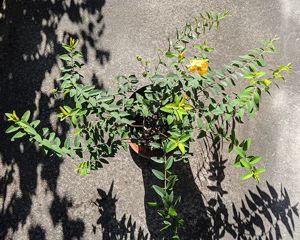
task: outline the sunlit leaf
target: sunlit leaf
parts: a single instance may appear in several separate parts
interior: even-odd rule
[[[26,111],[21,118],[23,121],[27,122],[29,120],[30,116],[30,111]]]
[[[262,157],[260,156],[256,156],[252,158],[251,157],[250,162],[251,164],[255,164],[259,162],[260,160],[261,162]]]
[[[176,142],[172,141],[169,141],[166,148],[166,152],[168,153],[172,151],[176,148],[177,148],[177,146]]]
[[[251,178],[253,176],[253,172],[251,172],[253,171],[249,172],[242,176],[242,179],[245,180]]]
[[[246,168],[251,169],[251,164],[244,159],[241,159],[240,162],[242,166]]]
[[[179,142],[178,145],[178,147],[183,154],[187,153],[186,152],[185,145],[183,143]]]

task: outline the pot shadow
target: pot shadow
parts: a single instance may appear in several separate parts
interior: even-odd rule
[[[194,234],[195,226],[202,224],[202,227],[209,228],[204,223],[208,222],[208,216],[205,208],[203,208],[204,202],[202,194],[195,183],[193,175],[190,166],[181,162],[177,162],[174,166],[176,166],[174,172],[178,175],[179,179],[174,190],[175,197],[181,195],[181,203],[177,213],[185,220],[185,225],[186,232],[181,233],[182,236],[186,236],[189,239],[195,239]],[[160,230],[162,227],[160,218],[155,208],[151,207],[146,203],[154,201],[160,201],[157,195],[151,187],[154,184],[160,185],[161,183],[153,174],[151,170],[152,168],[159,169],[160,165],[148,159],[144,159],[131,150],[130,153],[135,163],[141,168],[142,172],[145,189],[145,195],[144,199],[147,225],[153,239],[160,239],[164,237],[164,234]],[[199,234],[198,230],[196,234]]]
[[[0,239],[5,239],[12,236],[17,231],[25,225],[32,211],[33,198],[36,194],[39,177],[47,183],[45,191],[52,193],[53,199],[49,204],[49,212],[54,226],[62,225],[62,239],[81,239],[85,230],[85,225],[83,219],[71,219],[68,214],[73,202],[58,194],[57,185],[62,159],[54,157],[47,157],[35,146],[31,146],[18,142],[10,143],[10,137],[5,132],[9,125],[5,120],[4,113],[14,110],[19,114],[24,113],[27,109],[35,113],[33,117],[39,119],[44,123],[43,127],[47,127],[54,132],[64,141],[65,133],[69,130],[69,126],[58,121],[50,123],[50,114],[61,102],[54,99],[52,95],[41,91],[46,78],[51,72],[53,67],[58,65],[58,55],[65,52],[59,43],[60,35],[57,31],[59,25],[65,16],[70,20],[70,24],[78,25],[80,29],[76,35],[82,42],[80,46],[86,63],[89,54],[94,54],[100,64],[105,64],[110,58],[109,51],[97,48],[101,40],[105,26],[103,20],[102,9],[105,4],[105,0],[77,1],[72,0],[68,2],[55,0],[35,1],[4,0],[0,2],[0,94],[1,98],[0,111],[1,118],[0,137],[0,152],[1,166],[0,189]],[[28,232],[30,239],[41,239],[34,236],[45,235],[47,231],[40,226],[31,228]],[[92,82],[101,87],[101,82],[94,72]],[[64,41],[75,34],[66,31],[62,33]],[[89,18],[84,17],[83,13],[88,14]]]
[[[222,144],[211,144],[206,138],[203,149],[205,154],[211,156],[200,161],[201,168],[196,173],[196,178],[200,176],[204,167],[208,173],[207,178],[210,184],[207,188],[210,191],[214,192],[214,197],[207,198],[197,185],[190,164],[185,164],[181,162],[177,163],[174,171],[178,176],[179,180],[174,191],[176,196],[180,195],[182,199],[178,212],[179,216],[185,220],[185,228],[181,230],[180,234],[182,238],[187,240],[214,239],[222,239],[226,237],[237,239],[282,239],[282,229],[284,227],[291,239],[294,237],[295,225],[295,218],[299,217],[297,204],[292,204],[289,197],[288,191],[282,186],[279,192],[269,183],[258,185],[256,187],[256,191],[248,190],[248,193],[241,197],[241,203],[228,202],[224,199],[224,195],[228,193],[222,188],[222,182],[225,177],[224,171],[226,167],[225,164],[227,160],[223,158],[221,152]],[[160,223],[161,219],[157,213],[155,208],[148,206],[147,202],[159,200],[151,185],[159,183],[150,170],[158,167],[157,163],[140,157],[133,151],[131,151],[132,157],[136,164],[141,168],[145,187],[145,199],[144,197],[147,225],[151,236],[155,239],[160,239],[164,236],[159,230],[161,227]]]
[[[116,212],[116,208],[117,208],[116,204],[118,200],[116,196],[113,193],[114,182],[112,182],[110,188],[107,193],[101,189],[97,189],[99,197],[94,203],[98,208],[100,216],[95,225],[93,225],[93,233],[96,234],[101,231],[101,240],[123,240],[127,239],[136,240],[150,240],[148,233],[144,233],[144,230],[140,227],[138,227],[135,221],[133,221],[131,216],[126,216],[126,214],[123,215],[120,220],[117,219]]]

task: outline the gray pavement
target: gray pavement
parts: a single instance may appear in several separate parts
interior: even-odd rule
[[[141,72],[134,58],[138,54],[146,58],[155,59],[157,47],[167,47],[166,39],[174,34],[174,30],[202,11],[229,9],[231,16],[221,24],[221,30],[209,34],[210,43],[218,50],[213,54],[215,64],[221,65],[258,45],[260,40],[276,35],[280,36],[279,48],[280,54],[271,60],[275,65],[290,62],[294,64],[294,72],[279,89],[274,88],[271,96],[264,96],[261,110],[256,119],[251,119],[238,128],[239,134],[253,137],[253,151],[265,157],[262,166],[268,168],[259,186],[252,181],[242,182],[239,178],[243,172],[233,168],[231,156],[216,151],[214,161],[204,160],[198,143],[193,144],[195,155],[189,165],[177,167],[180,176],[179,191],[183,196],[181,214],[187,219],[187,228],[183,239],[300,239],[299,217],[297,205],[300,199],[300,162],[298,157],[300,150],[300,83],[300,7],[299,0],[269,0],[179,1],[167,0],[137,1],[104,0],[32,1],[0,0],[0,114],[14,109],[21,113],[30,108],[34,113],[34,117],[42,120],[60,134],[68,129],[68,125],[61,125],[50,112],[60,103],[51,99],[51,89],[55,86],[53,79],[58,77],[61,64],[57,56],[63,52],[59,44],[71,35],[80,38],[80,47],[84,54],[86,65],[82,70],[86,83],[93,83],[105,88],[114,88],[116,84],[115,76],[119,74]],[[153,179],[150,172],[150,163],[121,150],[115,158],[109,160],[110,164],[84,178],[76,175],[73,170],[75,165],[73,159],[61,159],[44,157],[39,150],[32,147],[26,150],[24,144],[10,143],[3,131],[7,125],[1,118],[0,133],[0,239],[34,240],[79,239],[159,239],[157,214],[144,203],[152,199],[153,193],[149,186]]]

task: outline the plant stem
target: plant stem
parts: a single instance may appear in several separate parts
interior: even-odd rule
[[[164,189],[166,192],[167,188],[167,176],[166,163],[167,161],[166,154],[164,154]]]
[[[128,126],[133,127],[140,128],[144,128],[144,125],[139,125],[131,124]]]

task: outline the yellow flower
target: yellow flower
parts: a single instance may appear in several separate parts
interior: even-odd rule
[[[12,121],[16,122],[20,121],[20,120],[15,111],[14,110],[12,114],[6,114],[8,118],[8,121]]]
[[[70,38],[69,43],[71,47],[75,48],[78,43],[78,39],[76,40],[71,37]]]
[[[200,76],[201,74],[201,76],[206,74],[208,70],[208,59],[202,59],[200,60],[196,59],[192,59],[191,58],[189,66],[188,64],[187,66],[188,68],[191,73],[195,73],[197,71]]]

